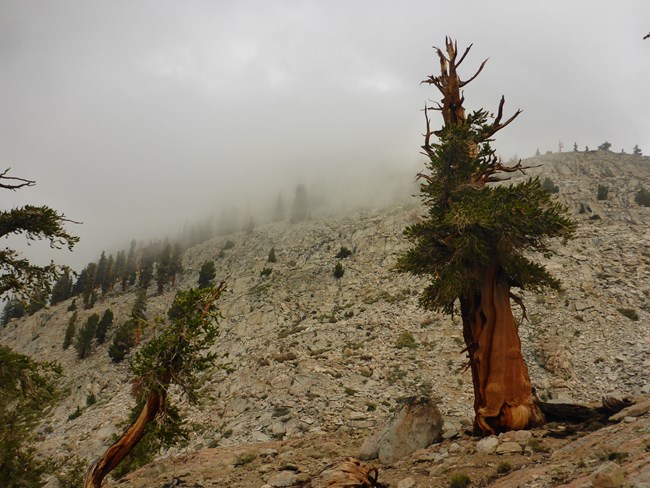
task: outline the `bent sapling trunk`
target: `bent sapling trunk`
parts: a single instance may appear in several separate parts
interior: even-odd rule
[[[164,395],[152,390],[149,395],[145,404],[137,420],[130,426],[127,429],[117,441],[108,448],[104,454],[90,465],[85,475],[83,488],[100,488],[105,477],[118,466],[121,461],[129,454],[145,434],[147,425],[155,420],[156,416],[161,412],[164,404]]]

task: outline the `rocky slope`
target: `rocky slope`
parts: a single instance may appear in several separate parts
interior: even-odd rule
[[[360,211],[349,217],[316,218],[301,224],[270,224],[256,227],[253,233],[226,236],[236,244],[219,257],[226,238],[213,240],[186,251],[180,287],[193,286],[203,261],[215,259],[218,279],[226,279],[229,291],[220,304],[224,317],[218,342],[214,347],[220,362],[202,386],[201,404],[186,410],[194,433],[188,445],[164,452],[157,463],[128,477],[127,486],[159,486],[175,474],[205,486],[260,487],[276,474],[290,470],[298,483],[334,457],[355,454],[364,436],[396,407],[399,398],[424,394],[439,398],[446,440],[396,467],[385,467],[381,474],[396,487],[427,486],[427,476],[464,470],[483,485],[493,481],[495,459],[476,454],[476,440],[461,436],[471,421],[471,373],[466,372],[459,319],[419,310],[416,297],[424,281],[391,271],[397,257],[407,246],[401,231],[422,211],[413,204],[386,209]],[[522,323],[520,331],[533,382],[541,398],[580,401],[595,400],[608,393],[621,396],[650,394],[650,210],[633,203],[638,186],[650,187],[650,158],[601,152],[551,154],[523,162],[539,166],[526,172],[550,177],[560,187],[559,195],[580,222],[575,241],[557,244],[558,255],[545,263],[562,279],[565,291],[538,296],[523,293],[530,321]],[[89,459],[99,456],[131,405],[127,364],[112,365],[104,345],[83,361],[61,348],[69,314],[65,302],[0,328],[0,342],[40,359],[60,361],[65,371],[66,397],[50,411],[39,427],[40,451],[60,456],[68,452]],[[135,297],[132,292],[105,296],[91,311],[80,311],[80,323],[90,314],[111,307],[118,323],[126,318]],[[507,458],[512,468],[540,463],[549,468],[563,455],[521,450]],[[564,470],[563,483],[592,473],[601,466],[594,447],[583,458],[583,468]],[[173,298],[173,289],[160,296],[150,296],[149,315],[163,314]],[[335,255],[343,245],[354,252],[340,261],[346,271],[340,280],[334,278]],[[638,428],[648,437],[647,416],[637,422],[607,428]],[[568,441],[545,441],[545,449],[561,453]],[[609,198],[603,201],[595,199],[598,184],[609,186]],[[532,486],[556,486],[558,482],[537,475]],[[277,263],[266,262],[271,246],[276,249]],[[98,402],[86,407],[86,399],[92,392]],[[68,419],[79,405],[81,416]],[[270,276],[260,276],[263,268],[271,268]]]

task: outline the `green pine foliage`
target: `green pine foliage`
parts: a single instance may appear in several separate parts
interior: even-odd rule
[[[7,325],[11,319],[16,318],[20,318],[24,316],[26,312],[26,306],[24,302],[14,297],[12,297],[7,301],[3,310],[2,321],[2,325]]]
[[[118,328],[113,338],[113,341],[109,347],[108,354],[112,361],[112,362],[117,363],[121,362],[129,351],[135,346],[135,331],[131,321],[127,321]]]
[[[644,188],[639,188],[636,193],[635,196],[635,202],[639,205],[645,207],[650,207],[650,191]]]
[[[559,187],[553,182],[551,178],[547,177],[545,177],[542,183],[542,188],[550,193],[559,193]]]
[[[153,279],[153,268],[154,262],[152,257],[147,255],[143,255],[142,259],[139,277],[138,282],[138,286],[146,290],[150,285]]]
[[[69,319],[67,328],[65,334],[63,344],[62,346],[63,350],[67,350],[71,345],[76,333],[76,325],[78,314],[75,310]]]
[[[34,449],[30,445],[33,440],[33,428],[41,417],[43,410],[50,406],[56,397],[55,382],[61,374],[61,368],[54,364],[37,362],[24,355],[15,353],[8,348],[0,345],[0,409],[0,486],[10,488],[37,487],[42,485],[40,477],[48,468],[47,463],[36,457]]]
[[[66,270],[59,278],[55,283],[52,288],[52,292],[50,298],[50,305],[54,305],[61,302],[66,300],[72,296],[72,281],[70,276],[70,272]]]
[[[164,291],[164,287],[170,282],[172,273],[172,248],[170,244],[166,243],[158,260],[156,268],[156,281],[158,294],[162,294]]]
[[[333,275],[337,280],[343,277],[345,271],[342,264],[339,262],[337,262],[333,270]]]
[[[98,345],[104,343],[106,339],[107,331],[112,327],[113,323],[114,315],[111,309],[106,309],[103,314],[97,326],[95,335]]]
[[[597,147],[599,148],[597,149],[605,151],[609,151],[611,147],[611,143],[610,143],[606,141]]]
[[[45,240],[49,241],[51,247],[58,248],[67,247],[70,251],[79,239],[67,233],[63,227],[63,223],[67,221],[65,216],[50,208],[45,206],[40,207],[28,205],[23,207],[0,211],[0,237],[7,237],[13,235],[23,235],[28,241]],[[38,266],[31,263],[18,252],[5,246],[0,251],[0,296],[8,292],[12,292],[23,297],[40,293],[45,296],[49,295],[50,285],[66,269],[52,263],[46,266]],[[6,171],[0,175],[0,180],[6,179]],[[8,188],[4,184],[0,184],[1,188]]]
[[[180,244],[176,243],[173,247],[171,257],[170,270],[170,277],[172,286],[176,286],[176,281],[177,275],[183,272],[182,260],[183,252]]]
[[[216,276],[216,271],[215,266],[213,261],[205,261],[200,270],[198,280],[198,284],[199,288],[206,288],[211,286]]]
[[[136,241],[132,240],[130,244],[130,248],[126,260],[124,272],[121,277],[121,282],[123,291],[126,291],[127,287],[135,284],[137,275],[136,266]]]
[[[342,246],[337,253],[335,257],[335,258],[339,259],[343,259],[347,258],[352,255],[352,251],[348,248],[344,246]]]
[[[42,363],[34,361],[25,355],[14,353],[10,348],[0,345],[0,486],[10,488],[42,486],[41,475],[49,469],[46,463],[35,455],[35,450],[31,445],[34,439],[33,428],[42,416],[42,412],[54,402],[56,395],[55,382],[61,374],[61,368],[52,363]],[[65,247],[71,250],[80,238],[68,233],[63,226],[69,220],[48,206],[28,206],[0,211],[0,237],[22,235],[29,241],[44,240],[49,242],[51,248],[59,249]],[[44,303],[50,292],[50,286],[67,268],[52,263],[46,266],[35,265],[11,248],[5,247],[0,252],[0,296],[12,295],[10,299],[21,301],[27,298],[39,297]],[[8,176],[6,170],[0,174],[0,188],[14,190],[35,185],[34,181]],[[16,314],[5,311],[5,318]]]
[[[92,352],[92,342],[96,334],[97,327],[100,319],[98,314],[92,314],[87,319],[83,327],[78,331],[75,346],[76,351],[79,359],[84,359]]]
[[[277,260],[275,249],[276,248],[272,247],[268,255],[267,262],[271,263],[275,263]]]
[[[108,283],[109,279],[108,272],[108,259],[106,255],[105,251],[102,251],[97,265],[95,279],[95,287],[100,287],[104,290],[105,283]]]
[[[119,478],[138,467],[150,462],[162,447],[167,447],[187,440],[189,433],[177,408],[170,403],[169,397],[166,393],[171,382],[192,405],[199,400],[198,390],[202,373],[213,367],[216,354],[206,352],[218,337],[218,322],[221,317],[217,309],[215,302],[224,289],[222,284],[219,288],[209,287],[178,292],[168,312],[166,321],[157,320],[155,336],[137,352],[130,366],[137,386],[134,392],[137,402],[130,415],[128,425],[135,421],[141,411],[150,392],[155,390],[163,393],[160,411],[165,413],[164,420],[159,422],[152,422],[147,425],[145,435],[113,473]]]
[[[108,351],[109,356],[113,362],[118,363],[122,361],[126,355],[136,344],[139,333],[146,323],[147,317],[147,298],[145,289],[139,289],[136,295],[135,301],[130,313],[129,319],[124,322],[116,331]]]
[[[597,188],[597,200],[607,200],[608,198],[608,194],[609,190],[608,186],[600,184],[599,184]]]
[[[430,276],[431,281],[420,297],[420,304],[428,309],[451,312],[455,300],[466,293],[475,291],[484,270],[489,266],[499,265],[512,285],[536,291],[546,288],[559,288],[559,281],[532,257],[531,253],[547,256],[553,253],[550,244],[552,238],[570,238],[575,228],[575,223],[569,218],[567,209],[555,200],[542,186],[537,177],[513,184],[471,184],[479,174],[498,174],[499,161],[486,134],[490,133],[489,115],[486,111],[480,110],[468,116],[466,124],[447,126],[437,132],[439,143],[431,145],[431,156],[427,166],[429,172],[421,186],[421,199],[428,212],[422,221],[407,227],[404,234],[414,245],[398,259],[398,271]],[[467,149],[476,143],[478,152],[474,158]]]
[[[86,275],[85,282],[83,288],[82,294],[84,309],[89,309],[93,307],[96,300],[96,295],[95,291],[96,285],[96,279],[98,267],[98,264],[94,263],[90,263],[85,267]]]

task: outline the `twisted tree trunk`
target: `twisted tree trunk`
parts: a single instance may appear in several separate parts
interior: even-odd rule
[[[522,356],[517,324],[513,316],[510,301],[510,285],[502,275],[498,266],[494,265],[484,272],[480,290],[473,294],[461,298],[461,311],[463,322],[463,333],[469,357],[475,396],[474,407],[475,413],[474,432],[486,435],[502,431],[523,429],[543,424],[544,416],[533,395],[527,367]]]
[[[156,415],[160,412],[164,403],[164,389],[162,393],[151,391],[143,408],[138,418],[122,435],[114,444],[110,446],[102,456],[91,464],[86,472],[84,479],[83,488],[100,488],[103,480],[132,450],[145,434],[146,426],[155,419]]]

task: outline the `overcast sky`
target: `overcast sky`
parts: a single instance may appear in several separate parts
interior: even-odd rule
[[[524,114],[497,136],[496,146],[503,158],[532,156],[537,148],[556,151],[560,140],[569,151],[575,142],[595,148],[607,139],[617,152],[637,145],[650,154],[650,40],[641,40],[650,30],[650,3],[646,0],[445,1],[167,0],[0,0],[0,166],[19,176],[37,180],[37,187],[0,194],[2,209],[27,203],[47,204],[84,223],[70,228],[83,238],[73,258],[62,252],[55,259],[79,265],[96,258],[102,249],[113,250],[133,237],[140,239],[178,229],[185,220],[199,219],[213,209],[217,214],[225,202],[272,201],[280,190],[290,202],[295,184],[305,182],[308,188],[322,182],[373,180],[370,174],[408,175],[422,159],[419,153],[423,123],[421,109],[428,98],[439,99],[438,93],[419,82],[439,69],[432,45],[443,46],[445,34],[458,39],[459,48],[475,44],[460,76],[470,77],[484,58],[491,58],[483,72],[466,90],[466,108],[496,110],[500,95],[505,94],[507,114],[520,107]]]

